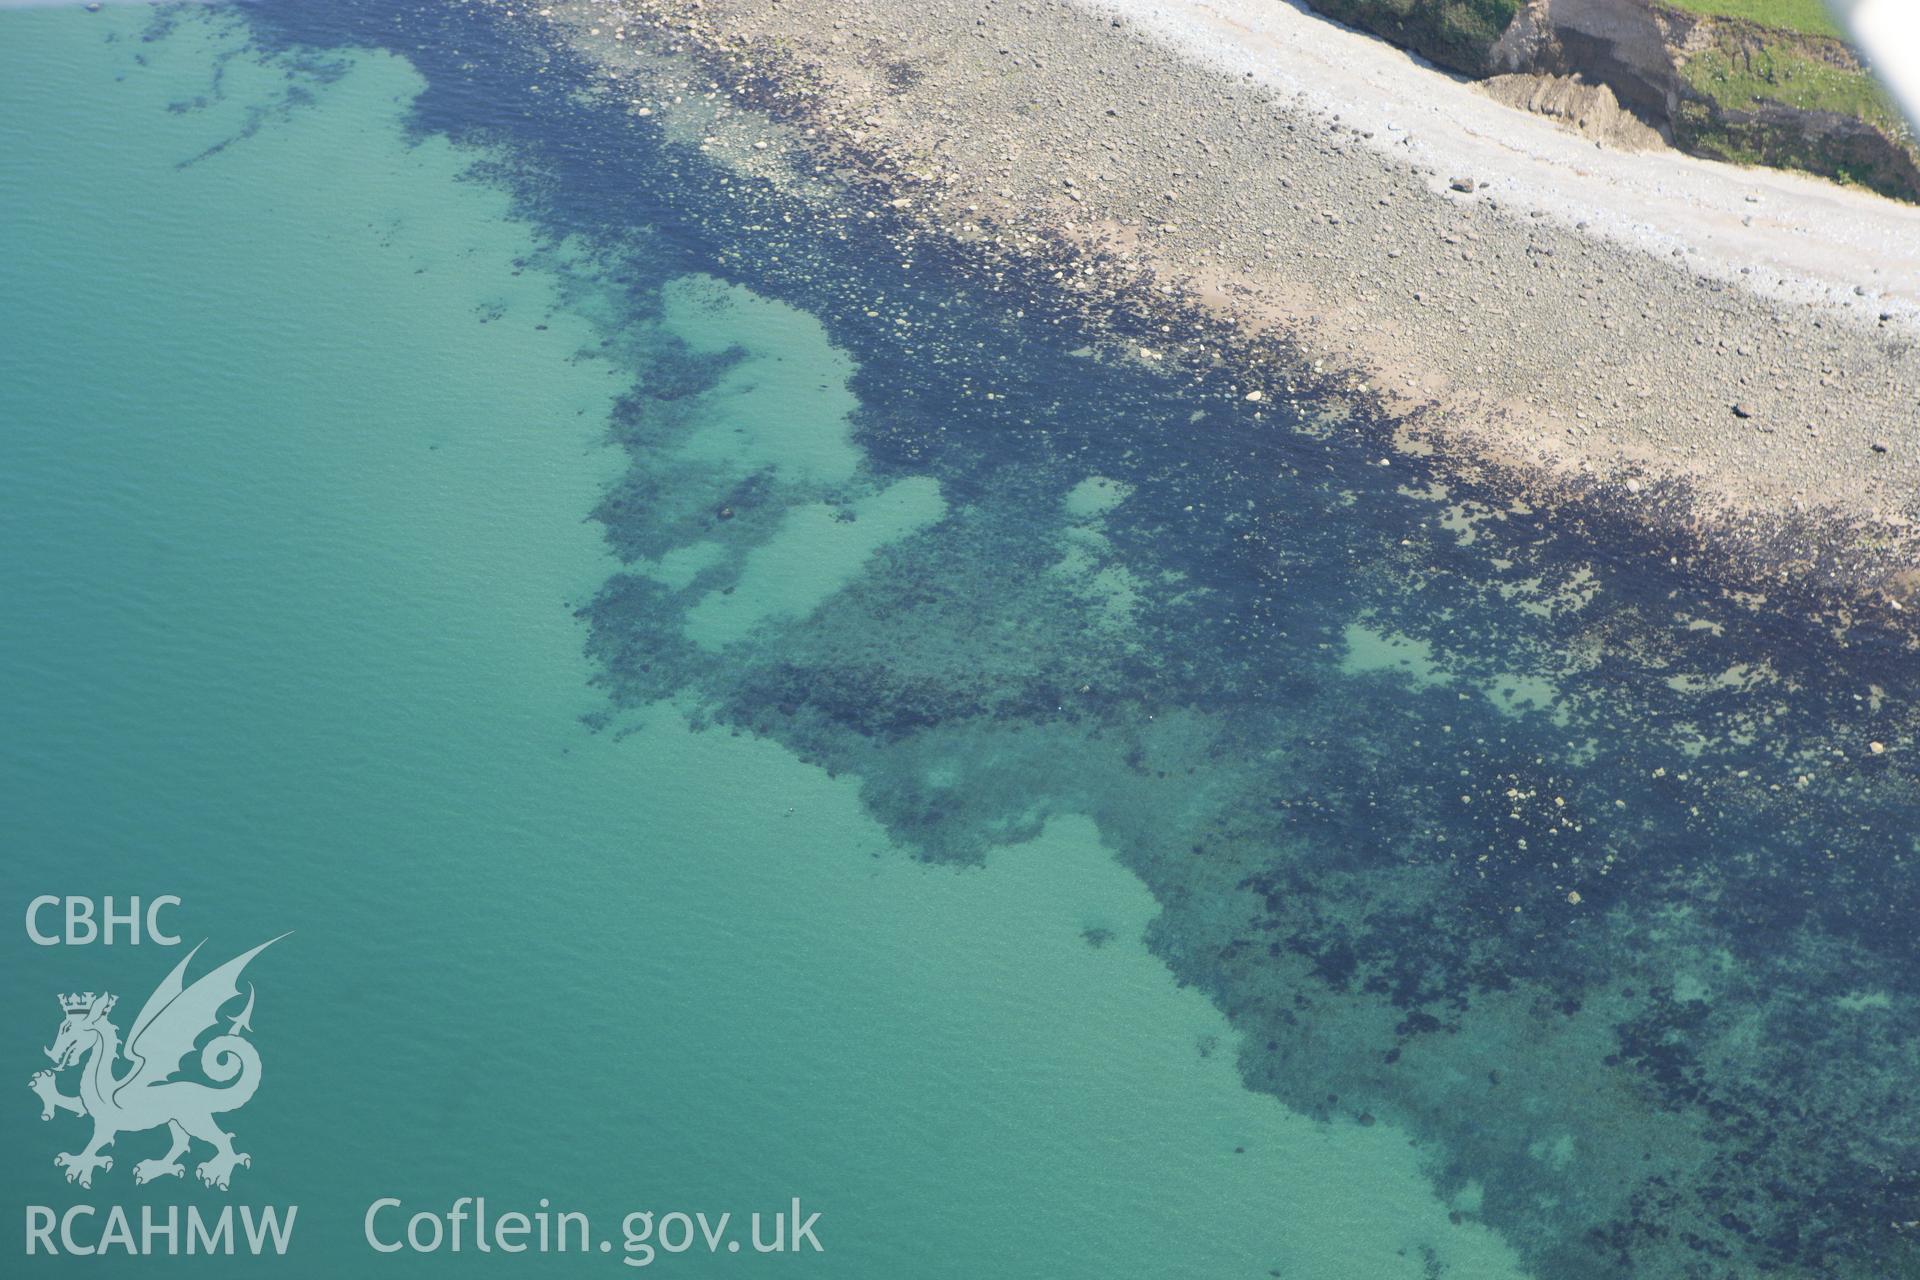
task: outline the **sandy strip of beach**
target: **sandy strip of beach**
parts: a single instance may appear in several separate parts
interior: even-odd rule
[[[880,156],[918,216],[962,238],[1038,227],[1098,249],[1253,332],[1281,332],[1313,360],[1417,421],[1433,443],[1640,501],[1666,479],[1685,479],[1694,501],[1743,521],[1816,510],[1872,529],[1876,590],[1907,597],[1917,583],[1887,569],[1887,548],[1912,538],[1920,511],[1920,209],[1814,179],[1657,152],[1617,151],[1510,106],[1385,44],[1277,0],[928,0],[904,6],[855,0],[587,0],[533,11],[614,63],[644,44],[700,55],[709,68],[800,81],[814,105],[807,150]]]

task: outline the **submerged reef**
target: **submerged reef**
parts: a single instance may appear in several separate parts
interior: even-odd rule
[[[1684,492],[1649,492],[1675,512],[1664,533],[1582,500],[1544,509],[1406,444],[1403,425],[1269,347],[1258,398],[1207,323],[1145,295],[1108,300],[1094,319],[1042,267],[977,257],[893,217],[728,167],[592,88],[596,71],[482,6],[345,0],[246,7],[261,56],[373,45],[406,55],[425,76],[415,127],[476,147],[473,177],[510,190],[580,311],[599,323],[597,359],[626,381],[607,430],[629,464],[593,512],[622,567],[580,611],[607,703],[592,724],[609,732],[672,703],[709,730],[766,735],[827,770],[858,776],[865,803],[912,857],[963,864],[1032,838],[1053,815],[1086,814],[1162,905],[1148,941],[1177,977],[1206,991],[1234,1023],[1246,1083],[1331,1124],[1392,1122],[1413,1135],[1456,1214],[1495,1225],[1546,1278],[1913,1275],[1920,1122],[1909,1097],[1920,1066],[1920,935],[1908,917],[1916,887],[1915,658],[1901,635],[1857,626],[1819,596],[1735,589],[1687,541]],[[841,362],[797,372],[725,338],[733,317],[768,304],[810,316]],[[794,586],[795,544],[832,558]],[[749,434],[776,404],[788,433]],[[1185,359],[1141,357],[1181,333]]]

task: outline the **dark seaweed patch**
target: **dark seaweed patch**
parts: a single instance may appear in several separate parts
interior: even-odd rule
[[[1650,524],[1595,488],[1544,512],[1434,461],[1392,452],[1393,423],[1298,372],[1299,397],[1250,407],[1228,362],[1192,357],[1156,369],[1110,356],[1173,325],[1224,350],[1228,335],[1139,291],[1080,306],[1049,284],[1048,257],[987,263],[885,209],[855,222],[714,164],[595,95],[528,88],[592,83],[589,67],[475,8],[391,0],[249,8],[263,54],[372,44],[405,54],[426,76],[414,127],[489,147],[473,178],[499,184],[549,243],[591,246],[564,268],[616,303],[593,353],[633,378],[608,427],[633,463],[594,513],[628,565],[580,613],[616,711],[679,695],[702,722],[773,736],[826,769],[858,773],[869,808],[918,856],[962,861],[1031,837],[1052,814],[1087,813],[1164,906],[1149,940],[1181,980],[1202,986],[1243,1030],[1245,1078],[1312,1115],[1393,1119],[1429,1147],[1439,1188],[1482,1187],[1478,1213],[1549,1276],[1888,1275],[1905,1265],[1920,1133],[1910,1107],[1920,932],[1913,929],[1915,661],[1896,633],[1859,626],[1837,641],[1838,604],[1809,587],[1838,553],[1814,526],[1755,528],[1749,576],[1732,578],[1693,536],[1687,494],[1656,487],[1642,504],[1670,517]],[[695,269],[807,309],[855,359],[862,493],[911,474],[938,479],[949,515],[880,551],[821,607],[709,653],[685,638],[686,611],[733,584],[791,506],[834,497],[771,468],[737,473],[679,452],[733,356],[686,351],[659,324],[661,287]],[[679,589],[649,577],[642,562],[700,541],[719,544],[719,558]],[[1091,529],[1064,502],[1090,476],[1124,483],[1127,495]],[[1355,635],[1425,647],[1425,666],[1364,668]],[[1809,572],[1771,582],[1765,608],[1739,594],[1789,558]],[[798,112],[775,81],[752,79],[739,95]],[[1097,572],[1133,585],[1121,605],[1100,591]]]

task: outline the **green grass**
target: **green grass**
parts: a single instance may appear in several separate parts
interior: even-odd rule
[[[1888,96],[1868,72],[1836,67],[1785,37],[1774,46],[1757,48],[1741,40],[1694,54],[1681,71],[1696,97],[1681,102],[1673,120],[1677,143],[1687,150],[1735,162],[1803,169],[1910,201],[1920,196],[1911,137]],[[1878,133],[1832,136],[1747,115],[1766,102],[1804,111],[1824,111],[1859,120]]]
[[[1676,144],[1687,151],[1735,162],[1805,170],[1911,201],[1920,201],[1920,149],[1885,92],[1869,73],[1841,65],[1850,59],[1827,40],[1841,36],[1820,0],[1651,0],[1655,5],[1728,20],[1711,36],[1714,45],[1686,59],[1680,73],[1691,90],[1676,107],[1671,122]],[[1522,0],[1308,0],[1316,10],[1422,54],[1442,66],[1476,76],[1487,74],[1487,53],[1514,16]],[[1754,115],[1761,102],[1800,111],[1830,112],[1864,122],[1866,130],[1830,130],[1788,111]]]
[[[1672,8],[1698,14],[1743,19],[1763,25],[1808,34],[1841,39],[1845,35],[1834,22],[1821,0],[1658,0]]]
[[[1688,84],[1731,110],[1749,109],[1756,100],[1768,100],[1801,109],[1830,111],[1856,117],[1896,134],[1901,130],[1901,116],[1876,80],[1866,72],[1845,70],[1787,47],[1766,49],[1737,58],[1720,49],[1707,50],[1689,59],[1682,71]]]

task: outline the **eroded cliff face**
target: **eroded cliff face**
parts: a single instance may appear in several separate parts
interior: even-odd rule
[[[1665,28],[1651,9],[1635,0],[1532,0],[1517,15],[1490,52],[1489,69],[1497,72],[1575,76],[1609,87],[1620,103],[1658,129],[1671,119],[1677,105],[1679,81]]]
[[[1645,121],[1644,117],[1623,107],[1609,84],[1591,82],[1576,76],[1515,73],[1496,75],[1481,83],[1484,91],[1498,102],[1552,118],[1597,142],[1622,150],[1663,149],[1671,139]]]
[[[1623,108],[1681,150],[1725,160],[1797,168],[1872,188],[1895,198],[1920,201],[1920,147],[1872,83],[1858,55],[1843,40],[1784,31],[1737,19],[1703,16],[1640,0],[1527,0],[1488,51],[1482,73],[1496,77],[1526,75],[1607,88]],[[1566,90],[1533,93],[1504,82],[1497,87],[1502,100],[1559,115],[1570,96]]]

